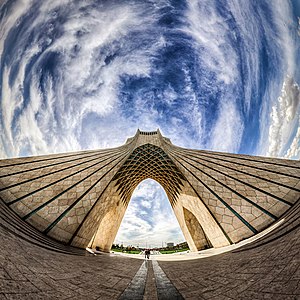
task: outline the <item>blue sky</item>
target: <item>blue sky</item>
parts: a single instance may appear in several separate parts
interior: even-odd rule
[[[300,159],[300,96],[299,92],[300,74],[300,56],[299,1],[233,1],[192,0],[188,1],[163,0],[125,1],[7,0],[0,3],[0,157],[4,158],[119,146],[138,129],[151,131],[158,128],[177,145],[184,147]],[[154,217],[161,212],[161,220],[170,207],[164,194],[153,182],[148,181],[138,188],[139,196],[134,196],[124,220],[124,226],[141,233],[141,239],[151,232],[156,241],[181,239],[174,219],[169,219],[170,224],[162,234]],[[154,205],[158,200],[162,203],[157,213],[137,214],[145,200]],[[122,226],[117,239],[130,240],[129,229]],[[153,189],[153,196],[146,198],[148,189]]]
[[[179,226],[170,204],[162,187],[155,181],[150,179],[145,179],[135,190],[116,238],[115,243],[120,244],[137,246],[146,248],[166,246],[166,242],[173,242],[177,243],[182,242],[185,240]]]

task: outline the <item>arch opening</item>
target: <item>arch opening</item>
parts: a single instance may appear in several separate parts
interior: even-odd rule
[[[197,250],[201,250],[206,249],[214,247],[205,233],[201,225],[195,216],[192,212],[185,208],[183,208],[184,217],[186,225],[191,236],[197,249]]]
[[[159,183],[151,179],[145,179],[136,188],[133,193],[122,221],[115,239],[114,244],[117,244],[126,246],[131,245],[135,247],[146,248],[153,248],[164,247],[167,242],[173,242],[175,245],[185,240],[185,239],[165,191]]]
[[[125,161],[118,171],[112,179],[110,187],[111,191],[109,195],[111,203],[115,203],[116,205],[112,205],[100,219],[97,228],[96,233],[92,239],[97,242],[100,249],[104,251],[109,251],[116,236],[124,215],[134,191],[140,183],[146,179],[151,179],[159,183],[164,190],[173,210],[170,215],[174,212],[183,234],[191,250],[196,251],[206,247],[214,246],[219,247],[228,243],[221,238],[221,242],[216,240],[212,237],[216,231],[220,231],[217,224],[212,218],[210,214],[204,206],[190,210],[190,214],[183,209],[189,208],[190,198],[200,200],[196,195],[190,195],[191,190],[185,177],[163,149],[150,143],[146,143],[136,148]],[[208,229],[208,235],[214,239],[212,241],[208,238],[202,239],[203,234]],[[193,230],[195,226],[202,231],[201,237],[196,234]],[[203,226],[199,225],[204,222]]]

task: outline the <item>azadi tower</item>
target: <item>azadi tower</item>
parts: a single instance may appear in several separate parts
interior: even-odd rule
[[[209,247],[221,247],[235,243],[259,233],[277,220],[300,198],[300,162],[288,160],[187,149],[173,145],[169,139],[161,135],[160,131],[144,132],[138,130],[134,137],[128,139],[125,144],[117,148],[2,160],[0,162],[0,198],[22,219],[48,236],[65,244],[81,248],[98,245],[103,251],[109,251],[113,242],[133,192],[140,182],[148,178],[156,180],[165,190],[183,233],[191,250],[195,251]]]

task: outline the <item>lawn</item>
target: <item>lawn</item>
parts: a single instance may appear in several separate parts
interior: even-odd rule
[[[130,254],[138,254],[142,251],[136,250],[128,250],[128,251],[120,249],[114,248],[112,248],[111,251],[118,252],[120,252]]]
[[[188,248],[184,248],[186,249],[171,250],[161,250],[160,253],[163,254],[170,254],[177,253],[189,250]]]
[[[137,250],[127,250],[127,251],[123,249],[117,248],[112,248],[111,251],[118,252],[120,252],[130,254],[140,254],[141,251]],[[190,250],[187,248],[183,248],[185,249],[171,250],[161,250],[160,253],[163,254],[170,254],[177,253],[185,251],[186,251]]]

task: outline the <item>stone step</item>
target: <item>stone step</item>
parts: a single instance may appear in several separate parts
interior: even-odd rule
[[[4,203],[2,199],[0,199],[0,212],[1,226],[10,232],[19,237],[29,242],[39,246],[50,250],[64,253],[68,254],[81,255],[86,255],[86,251],[84,249],[80,249],[65,245],[54,240],[48,237],[24,221],[13,211]]]

